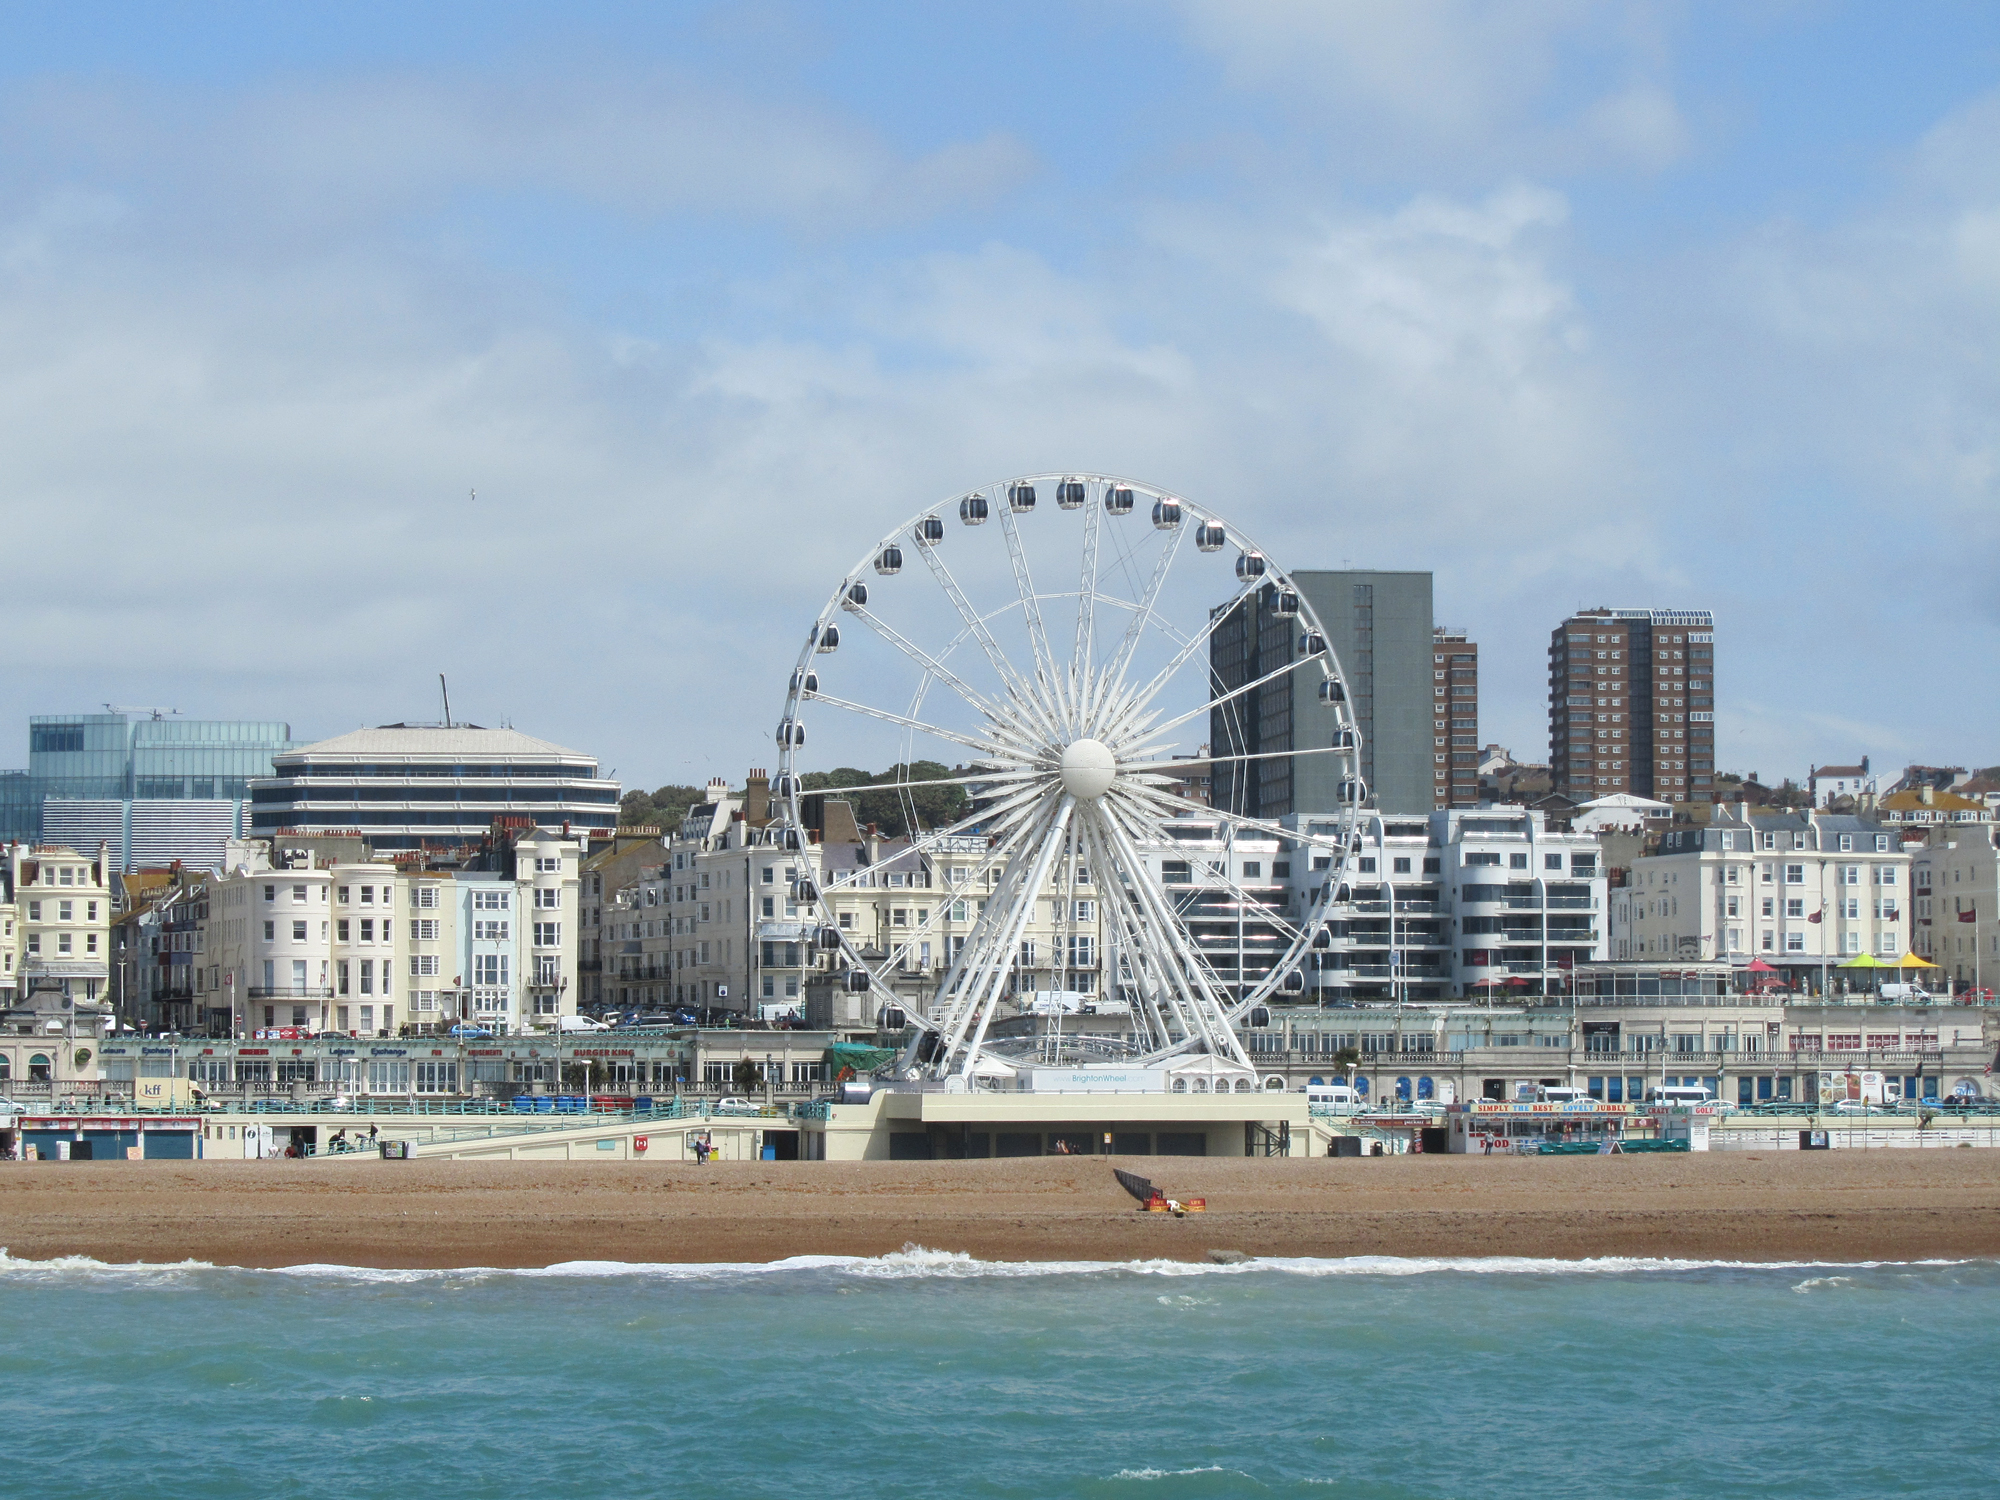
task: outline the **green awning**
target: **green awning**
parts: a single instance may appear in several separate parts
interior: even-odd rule
[[[851,1070],[856,1077],[871,1075],[879,1068],[894,1060],[897,1055],[896,1050],[857,1043],[837,1043],[826,1047],[822,1057],[822,1063],[829,1079],[838,1079],[844,1071]]]

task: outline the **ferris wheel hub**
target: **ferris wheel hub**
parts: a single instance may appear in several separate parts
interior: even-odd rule
[[[1060,779],[1065,790],[1080,801],[1096,801],[1112,786],[1117,774],[1116,758],[1110,748],[1095,738],[1083,738],[1073,742],[1064,749],[1059,765]]]

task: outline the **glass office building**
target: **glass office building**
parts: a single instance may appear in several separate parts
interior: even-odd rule
[[[277,721],[212,721],[108,712],[99,714],[31,716],[29,723],[29,764],[26,772],[0,772],[0,837],[30,841],[59,840],[81,850],[108,842],[119,868],[165,865],[176,859],[195,867],[219,867],[224,840],[244,834],[250,780],[272,775],[274,756],[293,748],[288,724]]]

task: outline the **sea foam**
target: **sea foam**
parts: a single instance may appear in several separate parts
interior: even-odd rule
[[[1763,1261],[1653,1257],[1532,1258],[1528,1257],[1252,1257],[1225,1264],[1167,1259],[995,1261],[911,1244],[881,1256],[795,1256],[764,1262],[642,1262],[575,1260],[538,1267],[388,1268],[313,1262],[274,1268],[243,1268],[198,1261],[116,1263],[75,1255],[38,1260],[16,1257],[0,1247],[0,1283],[102,1278],[170,1281],[210,1272],[356,1283],[405,1284],[478,1278],[637,1280],[704,1282],[805,1275],[874,1281],[927,1280],[971,1281],[1068,1277],[1138,1277],[1181,1278],[1254,1276],[1399,1278],[1449,1274],[1483,1276],[1624,1276],[1711,1271],[1799,1271],[1832,1273],[1902,1267],[1944,1267],[1979,1263],[1968,1259],[1928,1259],[1912,1261]],[[1810,1288],[1836,1278],[1818,1276],[1799,1285]]]

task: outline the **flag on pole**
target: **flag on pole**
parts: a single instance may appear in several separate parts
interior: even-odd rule
[[[1972,923],[1976,921],[1976,902],[1974,906],[1957,914],[1957,920],[1962,923]]]

